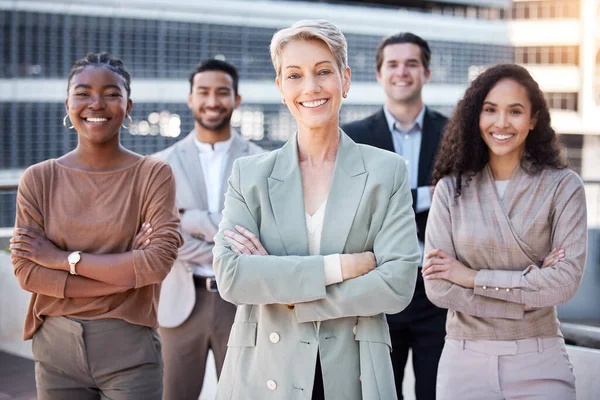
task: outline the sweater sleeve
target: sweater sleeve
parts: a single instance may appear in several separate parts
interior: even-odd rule
[[[530,265],[523,271],[497,270],[479,270],[475,280],[475,294],[522,305],[532,308],[538,308],[563,304],[574,296],[582,280],[586,260],[587,240],[587,229],[586,200],[583,184],[578,176],[571,174],[561,181],[554,194],[553,205],[550,222],[552,226],[552,248],[565,249],[565,257],[553,266],[541,268],[534,264]]]
[[[432,303],[439,307],[461,312],[473,316],[480,317],[503,318],[517,320],[523,319],[525,309],[525,305],[513,303],[498,299],[482,296],[476,293],[474,289],[466,288],[443,279],[428,280],[424,280],[427,297]],[[436,186],[427,224],[425,248],[426,253],[434,249],[441,249],[450,256],[456,258],[456,254],[452,234],[452,223],[450,203],[452,195],[444,180],[440,180]]]
[[[41,205],[43,201],[43,177],[40,164],[27,169],[24,173],[18,187],[16,206],[16,216],[15,227],[24,228],[45,232],[43,211]],[[12,260],[15,275],[24,290],[57,298],[64,298],[65,287],[69,273],[65,271],[54,270],[46,268],[30,260],[13,255]]]
[[[172,267],[178,254],[178,249],[183,243],[183,239],[178,230],[179,218],[175,200],[176,193],[175,188],[175,179],[168,164],[157,160],[148,177],[149,183],[142,210],[142,219],[149,222],[154,230],[152,234],[150,244],[142,250],[133,250],[133,257],[136,280],[135,287],[137,288],[162,282]]]

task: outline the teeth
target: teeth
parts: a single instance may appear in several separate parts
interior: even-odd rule
[[[89,122],[103,122],[107,121],[107,118],[87,118],[85,119]]]
[[[405,82],[398,82],[394,84],[395,86],[404,87],[408,86],[409,84]]]
[[[304,106],[310,108],[314,108],[326,103],[327,100],[323,99],[324,100],[320,100],[311,102],[306,102],[300,103]]]
[[[512,137],[512,135],[510,135],[492,134],[493,137],[498,140],[504,140],[508,139]]]

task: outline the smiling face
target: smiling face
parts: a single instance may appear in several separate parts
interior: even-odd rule
[[[104,144],[111,141],[118,140],[119,132],[124,120],[131,110],[132,104],[131,100],[127,98],[127,94],[122,77],[116,73],[104,67],[88,66],[72,77],[68,91],[68,96],[65,104],[69,118],[79,135],[80,142],[83,138],[93,144]]]
[[[489,92],[484,101],[480,115],[479,122],[480,133],[489,150],[490,160],[509,157],[520,159],[525,150],[526,140],[530,130],[534,130],[537,120],[532,115],[532,108],[526,88],[511,79],[502,79]]]
[[[192,86],[192,90],[188,97],[188,106],[193,113],[196,121],[203,129],[213,132],[225,131],[229,134],[230,121],[234,110],[238,107],[241,101],[241,97],[235,94],[232,77],[228,74],[222,71],[212,71],[197,72],[194,76]]]
[[[389,101],[397,103],[412,103],[416,101],[421,101],[421,93],[423,85],[428,82],[430,75],[430,70],[426,69],[421,60],[421,50],[418,45],[411,43],[399,43],[386,46],[383,50],[383,61],[380,69],[377,73],[377,79],[383,88]]]
[[[331,127],[337,129],[339,113],[343,92],[348,92],[350,85],[350,68],[340,71],[335,58],[325,43],[319,40],[294,40],[285,45],[280,55],[281,72],[276,81],[284,100],[292,114],[296,119],[300,128],[315,129]]]

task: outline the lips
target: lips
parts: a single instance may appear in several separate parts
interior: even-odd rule
[[[328,99],[319,99],[321,100],[308,101],[300,102],[300,103],[303,107],[310,108],[316,108],[321,106],[328,102]]]
[[[514,134],[508,133],[491,133],[492,138],[496,141],[499,142],[505,142],[509,140],[515,136]]]

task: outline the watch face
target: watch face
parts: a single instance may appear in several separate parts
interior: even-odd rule
[[[80,259],[81,257],[79,253],[71,253],[68,257],[68,262],[71,263],[77,263]]]

